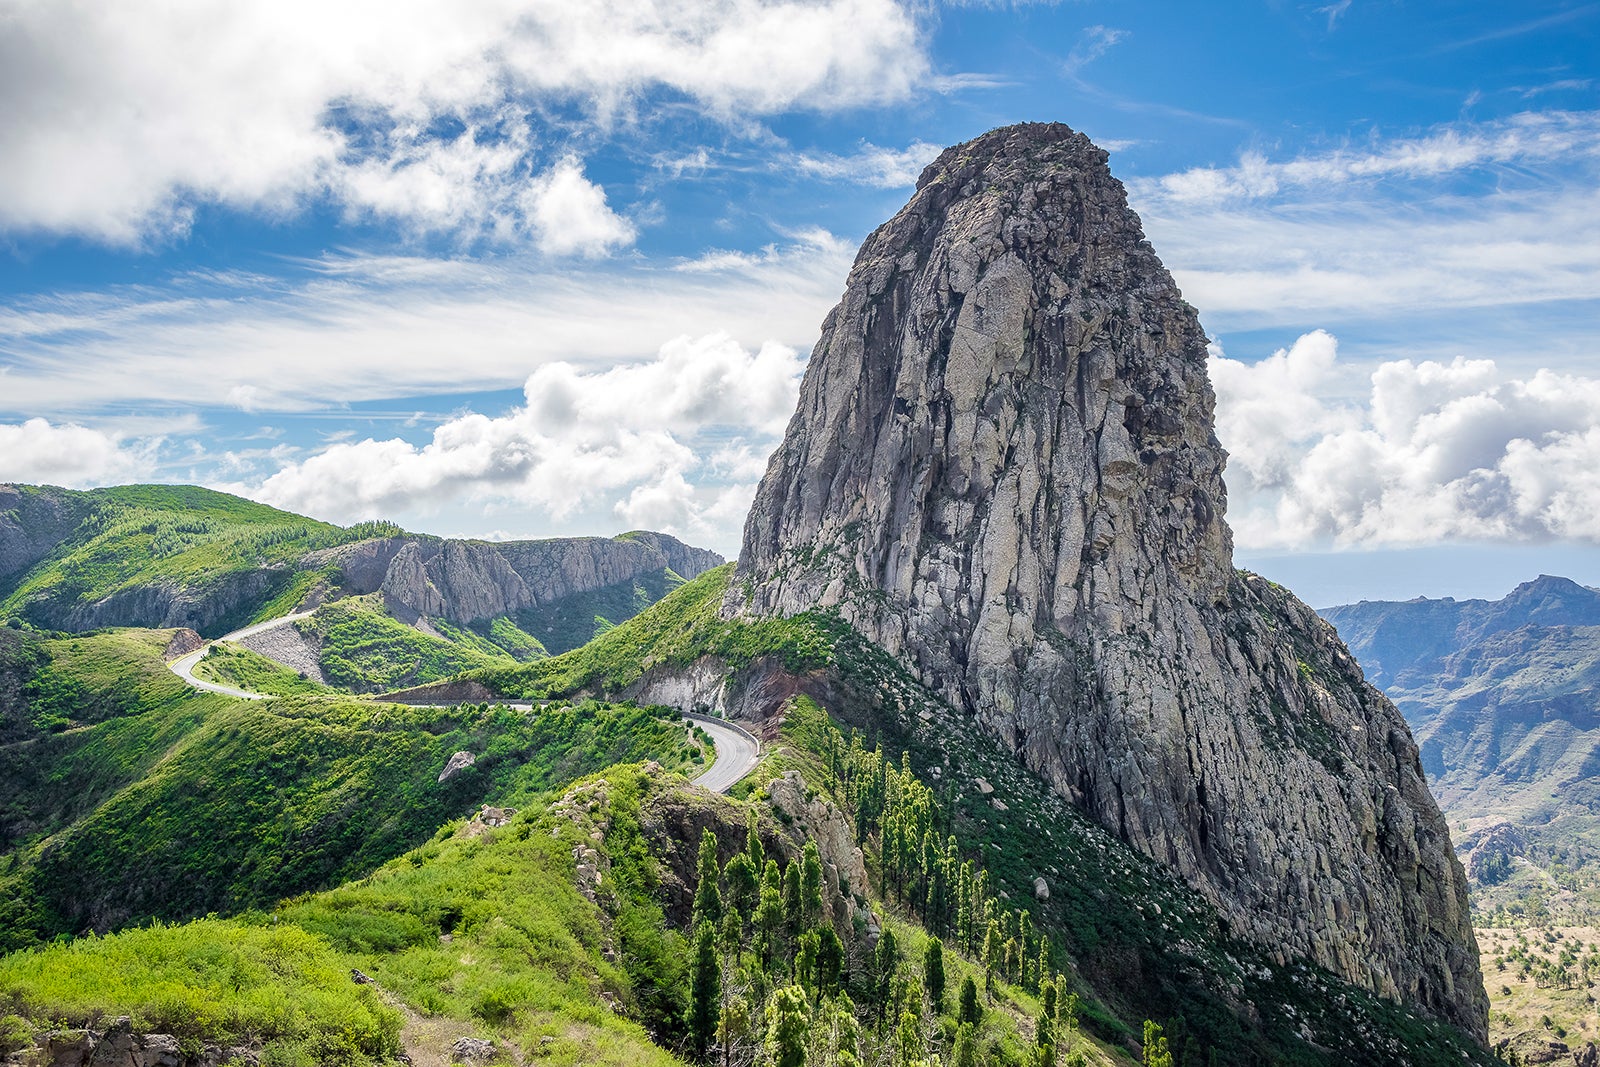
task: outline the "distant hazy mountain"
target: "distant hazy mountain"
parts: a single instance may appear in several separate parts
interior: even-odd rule
[[[1508,856],[1532,856],[1542,863],[1559,860],[1569,867],[1588,863],[1600,811],[1600,592],[1561,577],[1539,576],[1498,601],[1421,598],[1404,602],[1364,602],[1324,610],[1372,679],[1395,701],[1411,725],[1430,781],[1480,884],[1503,877]],[[1489,845],[1491,854],[1476,854],[1479,845]]]

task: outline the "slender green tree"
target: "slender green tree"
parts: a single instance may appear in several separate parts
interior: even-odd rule
[[[715,929],[711,921],[703,920],[696,929],[693,954],[691,958],[690,994],[686,1017],[691,1057],[699,1062],[708,1062],[708,1053],[715,1037],[720,1015],[721,976]]]
[[[805,990],[809,1001],[814,1004],[819,1000],[820,991],[818,972],[819,936],[815,931],[809,930],[799,936],[795,960],[795,982]]]
[[[985,990],[986,996],[992,1004],[995,985],[995,972],[1002,964],[1003,949],[998,921],[990,920],[987,925],[982,947],[982,961],[985,971]]]
[[[1034,1063],[1039,1067],[1056,1067],[1056,1045],[1052,1022],[1048,1014],[1041,1014],[1036,1023],[1036,1034],[1034,1056]]]
[[[1161,1026],[1148,1019],[1144,1020],[1141,1067],[1174,1067],[1168,1041]]]
[[[957,1029],[952,1056],[955,1067],[978,1067],[978,1051],[974,1024],[964,1021]]]
[[[781,893],[781,877],[776,861],[767,859],[765,866],[757,912],[754,919],[758,953],[764,966],[771,967],[776,956],[781,937],[784,918]]]
[[[721,867],[717,858],[718,845],[716,837],[709,828],[703,831],[698,858],[698,884],[693,906],[693,921],[695,925],[707,920],[715,926],[722,919],[722,901],[719,886]]]
[[[817,962],[818,984],[822,996],[827,997],[837,994],[841,987],[845,955],[845,949],[843,943],[831,925],[823,924],[817,928],[818,942]]]
[[[928,997],[936,1014],[942,1015],[944,1011],[944,1000],[946,979],[943,956],[943,943],[939,937],[931,937],[928,942],[923,961],[924,985]]]
[[[797,935],[804,927],[801,906],[800,886],[801,882],[801,864],[792,860],[785,865],[782,887],[782,902],[787,930],[791,938]]]
[[[984,1009],[980,1003],[976,983],[970,974],[965,977],[960,990],[958,1005],[958,1022],[976,1027],[981,1021]]]
[[[797,986],[786,986],[776,990],[768,1004],[766,1048],[769,1061],[774,1067],[804,1067],[806,1060],[806,1040],[809,1024],[805,992]]]
[[[876,995],[879,1023],[883,1023],[894,989],[894,982],[899,966],[899,954],[892,929],[884,928],[880,935],[874,957],[874,976],[876,980]]]
[[[751,915],[759,901],[759,871],[746,853],[741,852],[732,857],[724,868],[723,877],[728,889],[725,905],[737,910],[744,915]]]
[[[801,929],[810,929],[821,921],[824,909],[824,902],[822,881],[823,871],[818,848],[814,840],[808,840],[803,848],[800,877],[800,893]]]
[[[756,812],[753,808],[748,811],[747,820],[747,828],[746,853],[754,870],[761,871],[764,867],[765,861],[764,850],[760,839]]]
[[[924,1058],[924,1045],[919,1016],[911,1010],[905,1010],[900,1013],[896,1036],[896,1062],[899,1067],[916,1067]]]

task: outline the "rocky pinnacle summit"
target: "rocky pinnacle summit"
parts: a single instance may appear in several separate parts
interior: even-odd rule
[[[757,492],[724,613],[768,617],[832,606],[1108,829],[1176,871],[1215,903],[1230,931],[1457,1024],[1482,1040],[1488,1014],[1461,868],[1402,716],[1364,678],[1333,630],[1283,588],[1234,569],[1203,329],[1148,243],[1104,152],[1062,124],[1029,124],[999,129],[946,151],[923,173],[911,202],[867,239],[811,356],[796,412]]]

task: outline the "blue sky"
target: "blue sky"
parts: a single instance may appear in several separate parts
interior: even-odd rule
[[[85,486],[135,480],[202,482],[339,522],[382,516],[428,532],[500,538],[660,528],[732,555],[755,482],[790,413],[804,359],[861,238],[900,206],[937,148],[1017,120],[1063,120],[1107,148],[1151,239],[1215,341],[1212,367],[1240,562],[1287,582],[1313,604],[1419,595],[1493,596],[1544,570],[1600,585],[1600,70],[1600,3],[1185,3],[909,4],[883,0],[600,0],[596,2],[117,4],[0,1],[0,479]]]

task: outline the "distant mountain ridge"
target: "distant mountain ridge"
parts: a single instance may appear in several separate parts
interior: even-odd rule
[[[1529,626],[1600,626],[1600,592],[1562,577],[1544,575],[1520,585],[1499,601],[1416,598],[1405,602],[1367,601],[1324,609],[1318,613],[1334,624],[1375,685],[1388,689],[1392,684],[1410,688],[1436,673],[1447,659],[1467,646],[1501,633]]]
[[[720,556],[662,533],[636,531],[613,538],[581,537],[494,543],[411,534],[390,523],[366,523],[344,528],[194,486],[126,486],[84,491],[0,484],[0,616],[14,616],[46,629],[76,631],[116,626],[189,627],[213,637],[248,622],[338,597],[381,592],[391,614],[413,624],[432,617],[463,624],[511,616],[555,650],[580,644],[594,634],[597,616],[612,623],[626,619],[680,583],[724,562]]]
[[[1411,723],[1429,777],[1480,891],[1505,877],[1510,856],[1564,857],[1566,865],[1587,862],[1600,813],[1600,591],[1561,577],[1541,575],[1497,601],[1434,599],[1344,605],[1321,612],[1338,629],[1372,680],[1383,687]]]

